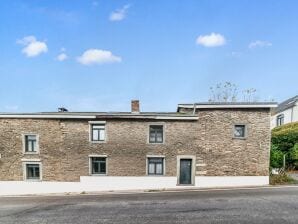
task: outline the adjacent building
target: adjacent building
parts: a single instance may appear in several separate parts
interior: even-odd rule
[[[22,113],[14,114],[8,113],[0,114],[0,194],[21,194],[120,190],[200,187],[247,186],[269,185],[270,116],[270,108],[277,106],[273,103],[213,103],[179,104],[176,112],[165,113],[151,112],[139,112],[139,101],[132,101],[132,112],[105,113],[101,112],[68,112],[64,109],[59,112],[41,113]]]
[[[282,102],[283,103],[278,104],[278,107],[273,110],[272,111],[271,124],[271,128],[274,128],[281,125],[298,121],[298,95],[297,95],[293,97]]]

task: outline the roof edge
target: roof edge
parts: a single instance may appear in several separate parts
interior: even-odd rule
[[[203,103],[185,104],[178,104],[178,109],[181,108],[193,108],[195,107],[197,109],[216,109],[220,108],[224,109],[224,108],[228,109],[233,108],[271,108],[276,108],[277,107],[277,103],[274,102],[270,103],[272,102],[268,103]]]
[[[64,114],[58,115],[52,115],[32,114],[0,114],[0,120],[1,118],[22,119],[85,119],[89,120],[96,119],[142,119],[163,120],[187,120],[191,121],[198,120],[198,116],[195,115],[191,116],[188,115],[186,116],[181,115],[177,116],[164,116],[156,115],[158,116],[148,115],[118,115],[62,115]]]

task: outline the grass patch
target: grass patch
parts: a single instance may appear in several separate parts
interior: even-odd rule
[[[297,184],[298,182],[296,180],[284,173],[280,174],[274,175],[270,175],[270,185],[274,185],[291,184]]]

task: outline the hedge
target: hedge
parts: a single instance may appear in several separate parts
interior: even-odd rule
[[[288,168],[298,169],[298,122],[295,122],[277,127],[272,130],[272,134],[271,143],[272,143],[271,150],[271,156],[270,163],[271,167],[276,168],[280,168],[282,165],[282,160],[283,154],[286,154],[286,163]]]

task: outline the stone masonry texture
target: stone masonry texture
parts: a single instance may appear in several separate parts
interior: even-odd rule
[[[240,109],[236,110],[220,109],[208,109],[197,111],[198,121],[172,121],[108,119],[106,120],[106,134],[107,138],[105,143],[90,143],[89,138],[89,125],[88,120],[62,119],[22,119],[0,118],[0,181],[23,180],[22,159],[40,159],[42,164],[42,180],[47,181],[79,181],[81,176],[89,176],[89,155],[107,155],[107,176],[146,176],[146,155],[165,155],[166,167],[166,176],[177,176],[177,155],[196,155],[196,175],[217,176],[269,176],[270,122],[270,114],[269,109]],[[23,147],[22,134],[39,134],[39,155],[28,155],[23,153]],[[148,144],[149,124],[163,124],[165,129],[165,144]],[[247,139],[233,139],[233,124],[247,124]]]

